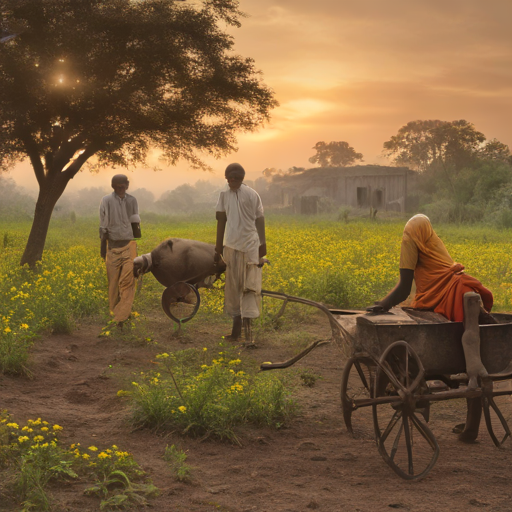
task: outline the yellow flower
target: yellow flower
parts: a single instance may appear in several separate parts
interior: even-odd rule
[[[92,451],[94,452],[98,450],[98,448],[94,446],[90,446],[89,448],[88,446],[88,450]]]
[[[29,440],[30,439],[26,436],[22,436],[18,437],[19,444],[20,443],[22,443]]]
[[[177,408],[179,409],[178,410],[183,413],[185,413],[187,408],[185,406],[181,406]]]
[[[90,457],[90,455],[86,453],[85,452],[82,456],[83,459],[88,460]]]
[[[20,328],[22,329],[26,329],[25,330],[29,328],[28,324],[22,323],[24,324],[21,324]]]
[[[4,330],[4,333],[9,333],[13,331],[8,327],[7,326]]]
[[[32,439],[36,442],[44,441],[44,437],[40,435],[36,436]]]
[[[42,426],[41,431],[46,432],[49,430],[48,427],[43,427]]]
[[[56,424],[54,425],[52,426],[54,427],[52,427],[54,431],[58,431],[63,430],[63,427],[60,426]]]
[[[17,423],[7,423],[7,427],[12,428],[18,429],[19,427]]]
[[[207,351],[207,347],[203,347],[203,351],[206,352]]]
[[[99,460],[100,459],[111,458],[111,455],[108,454],[104,452],[100,452],[98,455]]]

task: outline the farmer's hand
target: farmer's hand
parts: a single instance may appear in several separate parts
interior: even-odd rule
[[[389,308],[386,307],[379,303],[376,303],[372,306],[370,306],[366,308],[367,313],[380,314],[385,313],[389,311]]]
[[[100,253],[101,257],[105,262],[107,250],[107,240],[102,238],[100,248]]]

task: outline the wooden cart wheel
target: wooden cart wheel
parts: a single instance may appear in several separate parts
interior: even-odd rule
[[[374,402],[372,406],[375,436],[379,452],[387,464],[401,477],[408,480],[420,480],[434,467],[439,454],[439,447],[435,438],[425,421],[428,416],[428,401],[419,402],[417,396],[428,392],[424,377],[425,373],[419,358],[410,345],[404,341],[397,341],[386,349],[379,360],[376,372],[373,393]]]
[[[167,316],[179,324],[185,323],[194,317],[198,310],[200,305],[200,295],[195,287],[185,282],[178,282],[164,290],[161,301],[163,309]]]
[[[499,381],[493,383],[493,391],[489,394],[484,393],[482,400],[483,409],[486,425],[491,438],[494,443],[497,447],[501,447],[504,443],[511,435],[509,424],[512,420],[512,380],[505,380]]]
[[[346,363],[342,373],[341,392],[341,402],[344,421],[347,429],[351,434],[355,433],[353,428],[352,415],[355,411],[372,405],[372,393],[376,364],[369,356],[352,356]],[[366,415],[363,413],[359,419],[362,425],[368,425],[371,418],[371,410],[368,409]],[[364,426],[357,428],[357,434],[364,430]]]

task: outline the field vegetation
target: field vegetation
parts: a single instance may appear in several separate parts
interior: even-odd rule
[[[20,373],[28,371],[27,364],[30,345],[38,334],[44,331],[69,332],[81,318],[98,314],[107,323],[108,313],[104,265],[100,257],[96,219],[60,219],[52,224],[42,262],[32,271],[17,264],[30,228],[29,222],[4,222],[0,227],[1,240],[0,279],[0,366],[1,372]],[[388,222],[355,221],[346,223],[326,217],[305,218],[277,216],[268,218],[269,264],[264,271],[264,288],[323,302],[333,307],[361,308],[382,297],[397,282],[399,249],[404,220]],[[463,263],[467,272],[481,280],[494,293],[496,310],[510,310],[512,281],[510,251],[511,232],[487,227],[441,225],[435,227],[454,259]],[[153,216],[151,221],[143,224],[143,238],[139,244],[139,254],[149,252],[165,238],[178,237],[214,242],[215,222],[209,218],[184,219]],[[134,308],[138,315],[143,315],[158,306],[161,287],[150,274],[143,279],[143,292],[138,294]],[[203,313],[221,314],[223,301],[222,283],[217,283],[212,290],[201,290]],[[273,306],[265,303],[265,312]]]
[[[69,333],[86,318],[105,325],[99,336],[121,336],[144,343],[153,343],[150,318],[160,307],[161,285],[150,275],[144,276],[142,289],[136,297],[132,319],[125,333],[114,332],[109,323],[104,265],[100,257],[96,218],[68,218],[54,219],[42,261],[32,270],[18,264],[30,226],[30,221],[4,221],[0,227],[0,370],[7,374],[31,375],[30,348],[42,333]],[[293,389],[299,380],[278,374],[258,374],[255,364],[235,349],[220,342],[206,347],[196,347],[169,353],[163,345],[159,350],[153,367],[120,383],[119,398],[128,401],[133,425],[205,438],[225,439],[238,444],[237,428],[245,424],[279,428],[295,414],[299,405],[293,398]],[[342,216],[291,217],[270,215],[267,219],[270,264],[264,270],[264,288],[310,299],[340,308],[362,308],[385,294],[397,281],[400,240],[404,220],[380,221],[348,219]],[[36,419],[23,426],[4,412],[0,442],[0,463],[10,479],[10,492],[17,492],[26,509],[49,510],[52,505],[45,488],[51,481],[79,478],[89,483],[88,493],[100,497],[103,509],[143,503],[157,492],[130,455],[114,446],[97,450],[93,447],[61,446],[57,438],[61,427]],[[455,260],[465,263],[467,271],[484,282],[494,293],[496,310],[510,310],[512,279],[509,252],[511,231],[475,226],[435,225]],[[161,217],[154,214],[145,216],[139,254],[149,252],[165,238],[178,237],[214,242],[215,222],[212,217],[180,218]],[[221,280],[211,290],[201,290],[202,305],[199,315],[212,321],[222,318],[223,293]],[[174,446],[166,451],[165,459],[179,481],[188,481],[192,469],[185,463],[186,454]],[[270,318],[281,304],[264,301],[264,310],[255,334],[271,328]]]

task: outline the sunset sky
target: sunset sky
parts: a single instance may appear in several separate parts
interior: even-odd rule
[[[242,20],[242,27],[233,31],[236,53],[255,59],[266,84],[274,90],[280,106],[273,111],[271,122],[257,133],[239,135],[239,151],[221,160],[208,162],[217,170],[215,175],[189,170],[186,163],[160,172],[141,170],[130,173],[131,188],[146,187],[158,196],[164,190],[202,179],[220,180],[227,163],[238,161],[245,167],[250,179],[258,178],[265,167],[287,168],[292,166],[311,167],[307,159],[314,154],[312,148],[317,141],[346,141],[364,155],[364,163],[388,164],[381,155],[382,145],[406,123],[416,119],[468,120],[489,139],[496,138],[512,147],[512,35],[510,31],[512,0],[387,0],[240,0],[240,8],[250,16]],[[82,172],[70,183],[69,190],[108,184],[112,171],[106,170],[95,176]],[[11,176],[28,189],[37,187],[29,164],[23,164]]]

